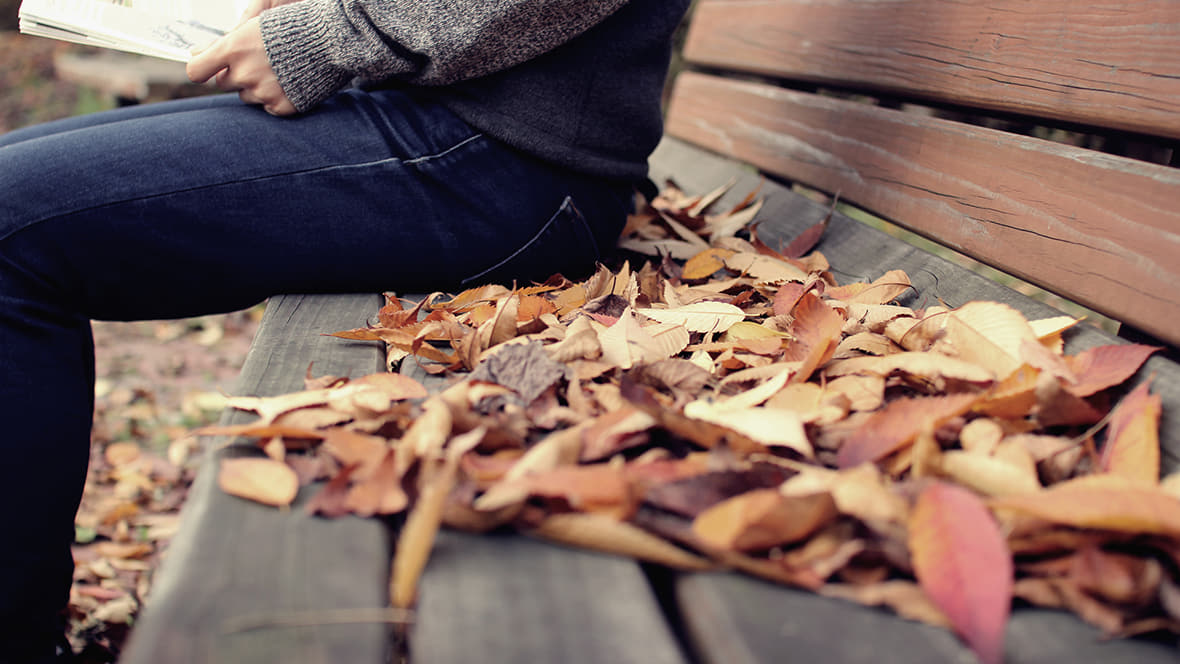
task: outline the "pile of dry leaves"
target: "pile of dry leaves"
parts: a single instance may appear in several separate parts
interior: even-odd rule
[[[691,569],[731,568],[826,595],[891,608],[905,617],[953,628],[985,663],[1002,661],[1004,627],[1014,599],[1073,611],[1111,636],[1180,628],[1180,474],[1160,480],[1159,400],[1144,381],[1115,405],[1109,395],[1157,349],[1139,345],[1104,346],[1065,356],[1061,335],[1078,321],[1067,317],[1030,321],[1009,306],[986,301],[916,310],[894,303],[911,287],[906,274],[894,270],[872,283],[836,284],[821,253],[810,251],[825,229],[821,223],[782,250],[737,237],[758,210],[750,198],[728,213],[707,213],[719,192],[693,198],[670,186],[629,224],[624,247],[658,256],[640,269],[601,270],[578,284],[559,277],[527,289],[490,285],[448,297],[437,293],[407,309],[392,296],[373,327],[338,333],[343,338],[384,340],[394,362],[410,361],[452,380],[436,395],[401,374],[320,380],[306,391],[274,398],[233,398],[231,405],[258,413],[257,423],[214,432],[256,437],[267,456],[225,460],[219,480],[225,491],[270,504],[287,505],[304,482],[327,480],[308,508],[322,515],[408,513],[394,562],[392,602],[407,607],[439,525],[479,531],[506,526],[553,539]]]

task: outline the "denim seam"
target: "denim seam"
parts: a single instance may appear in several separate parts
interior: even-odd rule
[[[463,285],[469,284],[491,273],[509,263],[536,244],[540,239],[546,233],[560,221],[560,215],[568,208],[572,213],[578,230],[586,234],[597,261],[601,256],[597,242],[587,227],[587,223],[571,197],[567,195],[557,210],[538,231],[523,244],[509,255],[491,266],[479,272],[460,281]]]
[[[206,184],[136,197],[117,200],[49,215],[18,227],[0,237],[0,243],[16,234],[50,220],[64,218],[76,214],[100,210],[106,207],[142,201],[179,194],[190,193],[234,184],[256,182],[274,178],[334,171],[352,168],[360,168],[395,163],[413,166],[428,163],[452,153],[485,136],[482,132],[478,132],[438,152],[409,159],[392,158],[349,164],[336,164],[301,170],[295,170]]]

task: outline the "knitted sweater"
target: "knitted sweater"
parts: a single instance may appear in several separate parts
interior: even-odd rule
[[[660,99],[670,54],[670,38],[690,0],[304,0],[265,11],[261,18],[262,33],[270,61],[287,96],[301,112],[311,108],[357,77],[424,90],[474,127],[499,140],[538,157],[588,174],[635,181],[646,176],[647,158],[662,134]]]

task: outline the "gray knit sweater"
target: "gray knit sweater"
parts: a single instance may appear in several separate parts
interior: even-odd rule
[[[646,175],[646,160],[661,134],[660,96],[670,53],[670,37],[690,0],[304,0],[263,12],[261,25],[268,56],[285,92],[300,112],[311,108],[357,77],[425,90],[465,120],[487,134],[541,158],[594,175],[633,180]]]

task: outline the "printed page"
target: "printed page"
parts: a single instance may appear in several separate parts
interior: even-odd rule
[[[236,25],[247,0],[84,0],[23,0],[20,15],[22,32],[122,50],[187,62],[193,49],[206,45]]]

